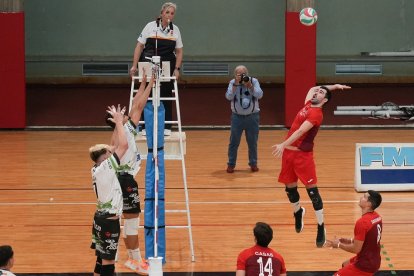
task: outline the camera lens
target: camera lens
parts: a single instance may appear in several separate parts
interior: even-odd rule
[[[249,96],[250,95],[249,91],[245,91],[244,94],[245,96]]]
[[[250,79],[250,77],[244,74],[242,76],[242,81],[244,82],[248,82]]]

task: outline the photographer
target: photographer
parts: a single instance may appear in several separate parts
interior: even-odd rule
[[[231,102],[231,108],[232,112],[231,119],[231,130],[230,141],[228,151],[228,162],[227,173],[233,173],[236,165],[237,153],[243,131],[245,131],[246,138],[248,145],[248,149],[249,165],[252,172],[256,172],[260,169],[257,166],[257,145],[259,130],[259,123],[260,119],[259,112],[260,111],[258,99],[262,99],[263,92],[257,79],[249,76],[247,68],[243,65],[240,65],[235,68],[234,73],[235,78],[230,81],[225,97]]]

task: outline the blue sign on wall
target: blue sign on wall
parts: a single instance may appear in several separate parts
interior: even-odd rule
[[[356,160],[355,183],[357,190],[364,190],[373,189],[385,191],[390,190],[414,190],[414,144],[357,144],[356,153]]]

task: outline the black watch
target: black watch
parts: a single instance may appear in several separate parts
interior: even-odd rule
[[[176,70],[180,71],[180,67],[175,67]]]

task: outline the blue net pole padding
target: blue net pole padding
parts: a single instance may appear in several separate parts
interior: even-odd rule
[[[144,114],[145,120],[148,151],[146,167],[145,188],[145,215],[144,217],[145,221],[144,225],[145,231],[145,246],[146,258],[153,257],[163,257],[163,264],[166,261],[165,256],[166,249],[165,232],[165,179],[164,144],[164,133],[165,111],[162,101],[158,108],[157,151],[157,162],[155,162],[153,145],[154,122],[154,112],[152,102],[148,102],[144,109]],[[158,181],[156,181],[156,166],[158,166]],[[158,197],[158,202],[155,202],[156,197]],[[158,196],[156,196],[156,192],[158,192]],[[155,251],[155,244],[157,248]]]

